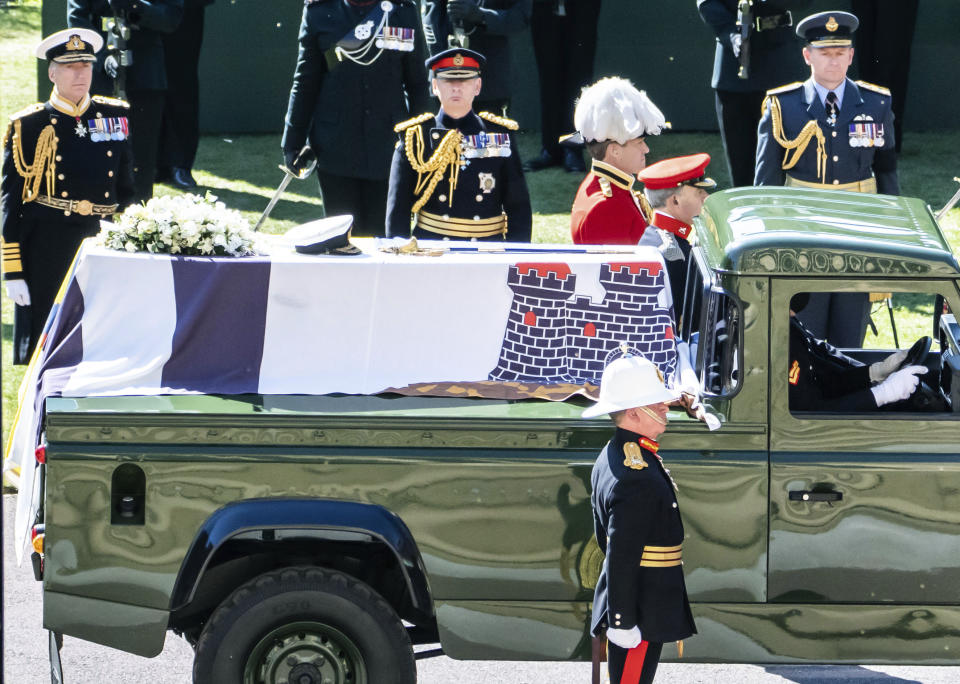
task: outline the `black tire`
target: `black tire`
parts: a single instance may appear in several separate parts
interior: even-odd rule
[[[309,684],[416,684],[416,670],[412,647],[402,623],[390,605],[368,585],[341,572],[311,567],[295,567],[268,572],[249,581],[237,589],[213,612],[196,645],[193,676],[195,684],[278,684],[293,681]]]

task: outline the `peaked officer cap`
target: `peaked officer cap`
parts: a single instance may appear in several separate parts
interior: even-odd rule
[[[655,190],[673,188],[685,184],[705,189],[712,189],[716,187],[716,182],[712,179],[705,176],[705,170],[711,159],[709,154],[704,153],[665,159],[647,167],[637,174],[637,178],[644,183],[646,189]]]
[[[85,62],[96,62],[95,53],[99,51],[103,45],[103,38],[93,30],[82,28],[68,28],[52,34],[39,43],[34,52],[39,59],[45,59],[60,63]]]
[[[805,18],[798,24],[796,29],[797,35],[811,46],[819,48],[830,47],[848,47],[853,45],[852,37],[859,25],[859,19],[851,13],[840,11],[829,11],[811,15]]]
[[[462,48],[452,48],[436,54],[425,61],[425,65],[430,72],[432,78],[445,79],[468,79],[478,77],[486,62],[486,58],[478,52]]]

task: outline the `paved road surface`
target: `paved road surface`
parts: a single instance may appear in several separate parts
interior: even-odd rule
[[[767,666],[734,665],[664,664],[658,673],[656,684],[713,684],[731,682],[738,684],[769,684],[791,682],[799,684],[841,683],[900,684],[918,682],[925,684],[957,684],[960,680],[960,667]],[[12,544],[13,496],[5,495],[3,503],[3,565],[4,571],[3,604],[4,639],[3,680],[6,684],[48,684],[49,680],[46,651],[47,638],[41,622],[40,584],[34,581],[29,563],[16,567]],[[191,678],[192,650],[185,641],[169,633],[163,652],[155,659],[146,659],[65,636],[62,657],[66,684],[144,683],[157,684],[189,684]],[[420,684],[588,684],[590,680],[590,663],[526,663],[483,661],[457,661],[441,657],[421,661],[418,667]]]

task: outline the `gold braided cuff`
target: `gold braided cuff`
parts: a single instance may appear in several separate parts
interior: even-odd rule
[[[2,272],[6,274],[13,273],[22,273],[23,269],[21,259],[20,246],[18,242],[10,242],[2,241]]]
[[[669,567],[673,567],[682,565],[682,545],[668,547],[660,546],[645,546],[642,555],[639,565],[642,567],[653,567],[658,568]]]

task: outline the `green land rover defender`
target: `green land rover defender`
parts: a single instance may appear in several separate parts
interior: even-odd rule
[[[611,433],[610,421],[580,419],[585,402],[395,396],[196,396],[52,397],[46,403],[37,518],[45,541],[34,567],[43,584],[43,617],[53,643],[61,633],[149,657],[159,653],[170,630],[195,646],[195,682],[409,683],[416,680],[413,645],[434,644],[456,659],[561,660],[590,659],[589,611],[601,557],[593,536],[589,486],[592,463]],[[699,219],[677,334],[691,342],[705,405],[723,424],[717,432],[677,410],[660,446],[677,482],[685,527],[684,566],[699,633],[686,643],[686,661],[956,664],[960,649],[960,325],[960,267],[928,207],[917,199],[804,189],[744,188],[714,194]],[[916,358],[931,370],[915,400],[895,412],[792,412],[788,400],[789,303],[794,294],[873,292],[880,308],[892,296],[898,303],[900,332],[932,337],[929,352]],[[844,350],[864,363],[886,357],[892,346]],[[875,325],[889,329],[885,311]]]

